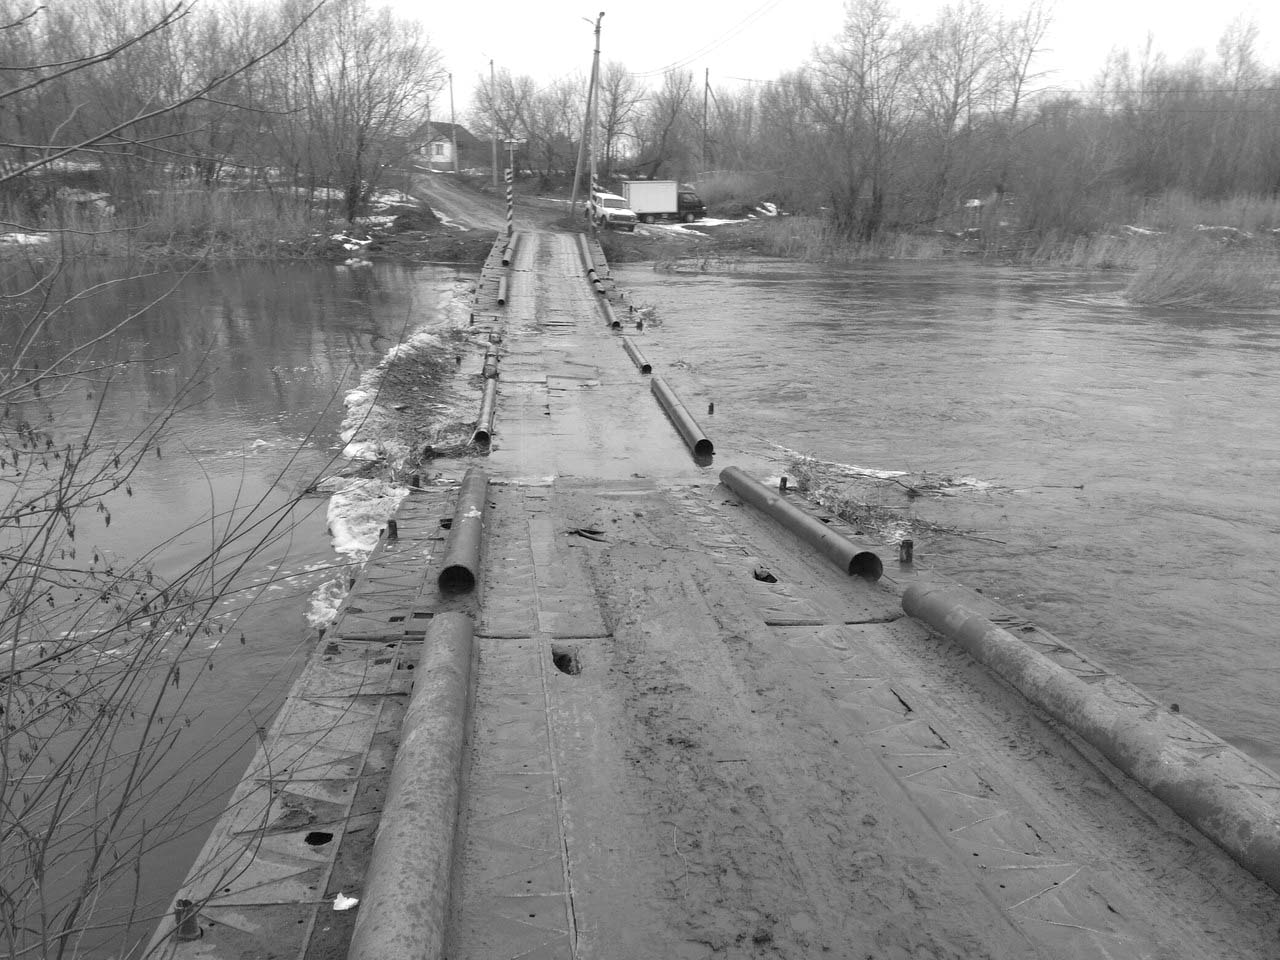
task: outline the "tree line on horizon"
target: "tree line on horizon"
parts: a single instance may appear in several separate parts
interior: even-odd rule
[[[1151,199],[1172,194],[1212,202],[1234,197],[1273,198],[1280,192],[1280,67],[1261,63],[1257,26],[1238,21],[1218,40],[1214,53],[1171,62],[1154,49],[1112,53],[1087,91],[1055,91],[1038,62],[1053,23],[1045,0],[1034,0],[1019,14],[998,15],[979,0],[955,0],[924,25],[906,22],[891,0],[852,0],[841,34],[816,47],[809,60],[767,82],[737,89],[711,88],[690,70],[671,70],[650,86],[617,61],[603,64],[599,73],[597,151],[600,174],[726,181],[795,212],[825,211],[841,234],[853,238],[937,223],[978,200],[988,212],[1016,203],[1022,228],[1038,234],[1079,234],[1137,216]],[[83,183],[146,216],[149,198],[165,190],[234,185],[288,201],[299,193],[329,197],[337,210],[352,219],[421,140],[448,78],[427,26],[365,0],[226,0],[198,7],[183,0],[90,0],[38,8],[0,0],[0,58],[8,87],[0,91],[0,202],[10,223],[47,222],[69,180],[65,167],[84,169]],[[551,181],[574,173],[583,139],[588,84],[582,72],[543,83],[501,69],[479,79],[467,121],[476,137],[520,141],[518,167]]]
[[[208,5],[182,0],[78,0],[74,4],[24,5],[18,0],[0,0],[0,57],[8,87],[0,91],[0,190],[10,222],[41,220],[78,169],[84,188],[108,191],[116,204],[143,204],[148,193],[176,186],[202,187],[230,183],[270,192],[283,186],[286,197],[296,189],[333,196],[342,212],[353,217],[384,178],[387,165],[401,159],[406,136],[423,122],[428,102],[448,76],[420,21],[397,18],[390,7],[376,7],[367,0],[226,0]]]
[[[1255,198],[1269,211],[1280,194],[1280,67],[1261,62],[1257,25],[1238,20],[1218,39],[1213,56],[1199,53],[1173,63],[1154,48],[1112,52],[1086,91],[1064,91],[1051,87],[1038,61],[1053,21],[1043,0],[1034,0],[1017,15],[999,16],[978,0],[959,0],[942,8],[933,21],[919,26],[903,20],[891,0],[855,0],[847,6],[843,30],[799,66],[764,84],[738,89],[709,88],[689,69],[669,71],[650,89],[620,63],[610,61],[599,71],[597,160],[604,179],[619,175],[713,181],[728,176],[795,212],[826,211],[841,235],[867,240],[881,231],[932,225],[978,205],[992,216],[1014,204],[1023,230],[1040,235],[1077,235],[1139,217],[1155,198],[1177,196],[1189,202]],[[524,166],[543,176],[562,176],[574,169],[586,105],[586,81],[577,76],[539,85],[532,78],[501,71],[477,84],[470,120],[477,135],[525,141]]]

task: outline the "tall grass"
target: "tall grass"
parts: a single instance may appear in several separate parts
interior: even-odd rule
[[[801,216],[785,216],[762,221],[763,251],[768,255],[814,262],[843,263],[887,259],[940,259],[956,255],[956,250],[945,237],[933,233],[886,232],[869,241],[854,240],[840,236],[829,221],[819,217]]]
[[[1064,235],[1055,233],[1041,236],[1030,235],[1006,248],[1006,258],[1012,261],[1032,265],[1084,270],[1135,269],[1148,254],[1156,240],[1142,235],[1131,235],[1114,232],[1103,232],[1082,236]]]
[[[1274,307],[1280,304],[1280,258],[1274,245],[1231,246],[1194,236],[1173,238],[1147,251],[1123,293],[1131,302],[1167,306],[1194,306]]]
[[[1191,230],[1201,226],[1228,227],[1254,235],[1270,234],[1280,228],[1280,197],[1241,194],[1222,199],[1208,200],[1197,198],[1184,191],[1168,191],[1160,196],[1146,201],[1141,210],[1141,225],[1155,229],[1170,232]]]
[[[12,204],[0,211],[0,230],[47,235],[50,241],[45,245],[0,247],[0,257],[56,257],[61,260],[95,257],[153,259],[189,256],[223,258],[288,256],[293,248],[288,244],[324,229],[324,215],[310,206],[304,196],[272,191],[231,188],[173,187],[147,191],[133,200],[114,206],[53,201],[34,211]]]

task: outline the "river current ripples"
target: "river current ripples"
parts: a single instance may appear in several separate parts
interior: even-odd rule
[[[1280,314],[1146,308],[1124,303],[1118,279],[916,263],[814,269],[748,263],[711,273],[656,272],[647,266],[614,269],[620,285],[657,319],[645,329],[645,354],[656,365],[680,363],[716,411],[711,427],[721,465],[745,459],[763,471],[781,472],[789,449],[839,464],[985,481],[938,497],[884,496],[904,513],[962,533],[915,535],[916,558],[999,600],[1273,767],[1280,770],[1280,649],[1274,631],[1280,616],[1280,439],[1275,412],[1280,409]]]

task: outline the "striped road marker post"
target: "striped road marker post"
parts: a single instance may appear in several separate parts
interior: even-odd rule
[[[511,236],[513,232],[513,215],[514,205],[513,182],[513,169],[509,166],[505,171],[507,206],[506,223],[507,221],[507,235]]]

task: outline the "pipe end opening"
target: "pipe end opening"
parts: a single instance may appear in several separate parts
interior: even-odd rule
[[[472,571],[464,565],[454,564],[443,569],[438,578],[438,586],[442,592],[454,594],[470,592],[475,587],[475,577]]]
[[[610,325],[611,329],[621,329],[621,325],[619,321],[613,320]]]
[[[652,373],[652,366],[648,363],[643,363],[640,368],[640,372],[644,375],[648,375]]]
[[[485,429],[477,429],[473,436],[473,442],[477,445],[486,447],[490,445],[491,437],[489,431]]]
[[[711,440],[704,437],[698,440],[694,446],[693,451],[696,456],[710,458],[714,453],[714,446]]]
[[[871,582],[879,580],[883,573],[883,565],[878,555],[869,551],[863,551],[854,555],[849,562],[848,572],[849,576],[858,576]]]

